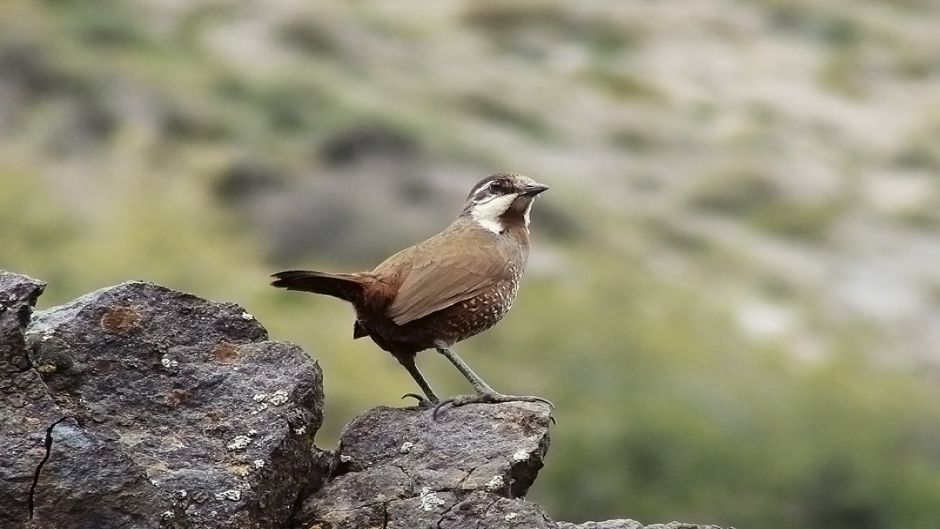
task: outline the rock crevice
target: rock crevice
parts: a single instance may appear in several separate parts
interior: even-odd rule
[[[34,473],[32,482],[30,486],[28,498],[28,517],[31,521],[34,517],[35,512],[35,496],[36,488],[38,484],[42,469],[50,457],[54,440],[53,435],[53,429],[69,417],[62,417],[51,424],[46,430],[44,442],[45,453],[37,465]]]

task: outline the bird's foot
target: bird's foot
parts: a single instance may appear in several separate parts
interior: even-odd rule
[[[440,400],[435,397],[434,399],[430,399],[424,396],[414,393],[406,393],[400,398],[404,399],[408,397],[411,397],[417,400],[417,406],[420,408],[432,408],[439,404]]]
[[[555,406],[548,400],[543,397],[506,395],[494,392],[485,392],[474,395],[464,395],[452,397],[439,402],[435,404],[432,414],[432,419],[437,420],[438,415],[445,406],[458,407],[469,404],[482,403],[491,404],[511,402],[540,402],[546,404],[553,410]]]

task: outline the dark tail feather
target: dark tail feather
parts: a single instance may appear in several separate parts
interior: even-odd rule
[[[363,289],[362,280],[354,274],[335,274],[310,271],[302,271],[294,270],[275,273],[271,276],[276,279],[270,284],[275,287],[291,290],[311,292],[328,295],[351,302],[355,302],[361,298]]]

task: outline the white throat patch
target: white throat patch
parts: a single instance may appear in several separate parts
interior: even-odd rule
[[[524,222],[525,227],[528,229],[530,222],[530,217],[532,206],[535,200],[530,200],[525,209],[523,214]]]
[[[504,214],[516,198],[515,194],[497,196],[486,201],[474,204],[470,210],[470,217],[482,227],[494,233],[500,234],[506,229],[499,217]]]

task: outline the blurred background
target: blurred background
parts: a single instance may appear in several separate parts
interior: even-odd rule
[[[41,309],[134,277],[242,305],[267,326],[273,338],[298,343],[322,363],[328,412],[317,444],[331,448],[343,423],[376,404],[403,405],[397,396],[418,389],[392,357],[367,340],[351,341],[353,311],[337,300],[273,290],[266,275],[285,268],[366,270],[398,249],[432,235],[452,220],[473,182],[496,170],[520,171],[552,186],[534,208],[533,251],[519,301],[501,325],[457,348],[499,391],[547,396],[558,405],[548,464],[531,495],[557,518],[572,521],[628,516],[648,522],[677,519],[767,529],[936,529],[940,524],[940,4],[932,0],[466,1],[2,0],[0,18],[0,266],[48,281]],[[438,354],[424,353],[418,360],[440,394],[466,393],[470,388]]]

